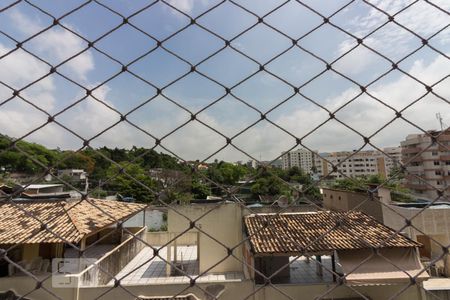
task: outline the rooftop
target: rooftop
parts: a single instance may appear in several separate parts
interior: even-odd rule
[[[252,250],[255,255],[273,255],[273,254],[294,256],[306,252],[329,252],[335,250],[342,250],[365,249],[375,247],[389,248],[402,247],[416,247],[421,245],[398,233],[367,215],[361,212],[353,211],[347,212],[321,211],[319,212],[273,214],[254,214],[244,217],[244,221],[246,232],[249,237]]]
[[[125,220],[140,211],[144,209],[147,205],[95,199],[87,200],[35,200],[29,201],[23,200],[15,202],[4,202],[0,204],[0,215],[3,216],[0,220],[0,244],[37,243],[45,243],[78,242],[84,237],[98,231],[119,221]],[[38,220],[45,224],[48,230],[44,229]]]
[[[28,189],[38,189],[47,188],[58,187],[65,186],[62,184],[31,184],[29,185],[23,185],[23,188]]]
[[[122,284],[127,285],[167,284],[182,283],[190,283],[190,277],[196,278],[199,274],[197,251],[197,246],[177,246],[177,262],[173,262],[174,254],[174,247],[170,247],[171,255],[171,264],[176,264],[178,268],[182,269],[184,273],[179,272],[172,273],[169,277],[166,271],[168,264],[165,260],[167,256],[168,247],[162,247],[158,252],[160,256],[154,256],[154,250],[150,247],[146,247],[133,258],[115,277],[120,279]],[[244,278],[242,273],[236,272],[226,272],[228,273],[205,274],[196,279],[197,282],[207,282],[240,281]],[[108,284],[112,285],[113,281]]]

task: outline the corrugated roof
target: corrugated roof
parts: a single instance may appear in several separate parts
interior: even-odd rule
[[[399,234],[395,234],[394,230],[380,223],[366,214],[356,211],[347,212],[321,211],[322,212],[271,214],[255,214],[244,217],[244,222],[247,233],[250,238],[250,244],[255,255],[284,254],[297,253],[305,251],[312,252],[325,252],[335,250],[361,249],[375,247],[415,247],[421,245]]]
[[[83,237],[131,216],[144,209],[146,205],[142,204],[128,203],[106,200],[90,199],[81,201],[69,200],[48,200],[18,201],[14,203],[6,202],[0,204],[0,244],[35,243],[53,243],[64,242],[56,234],[60,236],[67,241],[75,243],[81,240]],[[22,210],[27,211],[47,225],[48,230],[41,228],[41,223]]]

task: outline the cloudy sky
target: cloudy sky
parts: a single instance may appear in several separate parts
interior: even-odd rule
[[[406,135],[420,131],[404,120],[396,120],[379,132],[383,126],[395,118],[395,110],[401,110],[404,118],[424,129],[439,129],[436,113],[440,112],[446,124],[450,126],[450,15],[423,1],[413,2],[405,0],[385,0],[369,1],[372,5],[385,11],[404,27],[388,21],[388,16],[361,1],[355,1],[336,13],[348,1],[303,1],[304,5],[291,1],[270,13],[284,1],[235,0],[244,9],[227,1],[207,13],[202,13],[221,2],[210,0],[167,0],[168,4],[197,19],[198,24],[213,32],[216,36],[195,24],[188,26],[191,20],[165,3],[159,2],[140,12],[154,1],[103,0],[99,2],[129,18],[129,24],[122,25],[122,17],[93,1],[74,12],[68,13],[85,2],[80,0],[61,1],[29,0],[41,10],[24,2],[5,8],[15,1],[5,0],[0,2],[0,133],[40,143],[52,148],[73,149],[82,147],[82,140],[53,122],[30,134],[36,128],[46,123],[50,113],[61,124],[83,138],[92,140],[92,146],[152,146],[156,143],[146,132],[162,140],[162,145],[185,159],[206,159],[245,160],[249,158],[231,146],[213,154],[226,145],[226,135],[240,149],[257,159],[272,160],[282,152],[295,146],[295,135],[308,147],[322,152],[355,149],[363,146],[363,139],[341,123],[368,137],[379,147],[396,146]],[[381,75],[392,69],[392,63],[364,46],[366,45],[398,64],[398,69],[377,80]],[[433,4],[449,12],[450,1],[432,0]],[[57,72],[29,85],[50,72],[50,65],[58,66]],[[323,18],[305,6],[328,18],[333,25],[323,23]],[[53,24],[52,16],[60,19],[60,24],[43,31]],[[97,100],[87,96],[84,87],[90,89]],[[434,94],[428,92],[420,81],[432,87]],[[329,112],[336,112],[337,120],[329,120]],[[12,97],[13,89],[20,90],[20,97]],[[261,113],[267,113],[267,120],[259,121]],[[120,122],[120,114],[126,115],[128,122]],[[326,63],[332,63],[333,70],[326,71]],[[231,40],[231,47],[225,47],[224,39]],[[360,85],[367,86],[367,93],[361,93]],[[157,47],[157,39],[169,52]],[[196,120],[190,122],[192,114],[199,112]],[[423,46],[422,38],[427,39],[430,46]],[[96,49],[88,47],[88,41],[94,42]],[[354,36],[339,31],[335,26],[340,27]],[[23,49],[15,49],[18,42],[23,43]],[[157,88],[162,89],[163,96],[156,95]],[[120,72],[125,64],[130,72]],[[357,38],[363,38],[363,45],[358,45]],[[168,39],[174,33],[186,26],[184,30]],[[298,40],[299,47],[293,45],[292,39]],[[312,134],[307,133],[326,122]],[[231,93],[227,95],[224,87],[231,88]],[[259,64],[265,65],[265,70],[259,71]],[[294,87],[300,87],[299,93],[294,93]],[[258,15],[266,24],[258,23]],[[191,63],[198,72],[191,72]],[[185,126],[170,133],[187,122]]]

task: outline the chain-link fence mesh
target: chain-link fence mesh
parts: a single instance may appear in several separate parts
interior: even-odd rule
[[[346,1],[320,3],[313,1],[197,1],[193,0],[139,1],[43,1],[21,0],[0,3],[1,119],[2,231],[0,292],[13,291],[21,299],[404,299],[447,299],[448,225],[447,215],[450,177],[450,138],[445,126],[449,101],[448,78],[449,4],[445,1]],[[75,287],[51,286],[55,270],[44,264],[71,253],[76,257],[95,258],[96,273],[82,272]],[[413,247],[413,256],[421,254],[421,269],[414,273],[398,260],[382,251],[395,247],[400,234],[420,242],[420,251]],[[288,216],[326,213],[326,220],[300,221],[304,231],[313,232],[313,239],[302,240],[303,235],[288,234],[293,228]],[[338,243],[348,241],[367,252],[347,270],[343,253],[337,258]],[[127,219],[140,211],[135,220],[169,219],[164,231],[153,232],[127,225]],[[291,168],[286,153],[302,147],[315,171]],[[373,230],[374,224],[353,215],[359,209],[372,216],[381,210],[381,221],[394,228],[385,235]],[[364,196],[342,213],[330,213],[325,198],[341,201],[350,194]],[[350,276],[375,259],[381,267],[360,284],[351,283]],[[394,164],[379,177],[350,174],[345,165],[361,163],[370,176],[386,168],[387,160]],[[415,142],[403,143],[402,158],[382,147],[400,144],[410,133],[420,133]],[[403,202],[395,206],[383,198],[384,187]],[[418,190],[429,201],[414,202],[406,187]],[[378,165],[360,157],[368,151],[377,150]],[[235,165],[215,160],[251,160],[254,166]],[[54,200],[63,193],[58,184],[71,191],[72,200]],[[317,151],[351,150],[337,158]],[[425,275],[442,279],[425,287]],[[259,196],[258,204],[249,205],[249,195]],[[97,200],[114,194],[121,202],[109,200]],[[80,238],[66,234],[73,225]],[[430,160],[437,168],[426,169],[422,164]],[[258,243],[264,250],[273,247],[279,250],[258,253]],[[47,192],[42,184],[49,180],[54,184]],[[250,227],[251,217],[258,221],[254,232]],[[398,271],[395,278],[388,277],[388,269]],[[284,172],[274,167],[282,159]],[[192,200],[213,195],[213,200]],[[259,207],[268,198],[271,205]],[[432,218],[422,220],[429,211]],[[54,151],[30,142],[38,142]]]

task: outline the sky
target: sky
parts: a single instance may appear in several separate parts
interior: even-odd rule
[[[169,0],[165,2],[112,0],[92,2],[71,13],[73,9],[87,2],[79,0],[56,1],[46,0],[30,0],[38,9],[23,1],[6,9],[14,0],[3,0],[0,4],[0,133],[42,144],[50,148],[77,149],[83,146],[83,139],[92,139],[90,146],[127,147],[138,146],[153,147],[157,138],[166,149],[186,160],[222,159],[229,161],[256,159],[273,160],[283,152],[296,146],[296,138],[300,138],[306,147],[324,152],[358,149],[363,146],[363,138],[348,127],[369,138],[378,147],[397,146],[408,134],[421,132],[412,123],[425,130],[441,128],[435,114],[441,113],[444,123],[450,126],[450,15],[423,1],[394,0],[376,0],[367,2],[393,16],[403,27],[388,21],[388,17],[363,1],[287,1],[241,1]],[[398,64],[399,70],[394,70],[378,80],[381,75],[393,69],[391,62],[363,46],[368,46]],[[434,0],[429,2],[449,12],[450,1]],[[50,65],[56,66],[59,74],[55,73],[33,83],[50,72]],[[40,127],[48,121],[48,113],[63,126],[53,123]],[[408,74],[433,88],[434,95]],[[401,115],[409,122],[395,118],[395,110],[404,110]],[[54,23],[52,16],[59,19],[60,24],[43,31]],[[85,88],[90,89],[96,99],[86,96]],[[328,111],[335,112],[336,120],[330,120]],[[329,18],[331,24],[324,24],[321,15]],[[13,89],[20,90],[20,97],[13,97]],[[226,144],[227,136],[238,149]],[[422,38],[428,39],[429,46],[422,46]],[[370,83],[366,91],[376,99],[360,91]],[[223,39],[230,40],[232,47],[226,47]],[[123,24],[122,16],[129,17],[128,24]],[[156,46],[158,40],[169,52]],[[186,15],[197,18],[193,25]],[[99,50],[88,48],[88,40]],[[358,45],[357,38],[364,38],[363,45]],[[119,121],[122,113],[129,122]],[[342,28],[354,36],[341,32],[336,27]],[[125,64],[130,72],[120,72]],[[387,21],[385,26],[366,36]],[[16,43],[22,43],[22,49],[16,49]],[[333,70],[326,70],[327,63],[332,65]],[[191,72],[191,64],[196,66],[196,72]],[[265,21],[258,24],[258,15]],[[196,114],[196,120],[191,120],[191,114]],[[158,146],[157,151],[167,151]],[[267,116],[261,121],[261,113]],[[225,88],[232,89],[228,95]]]

